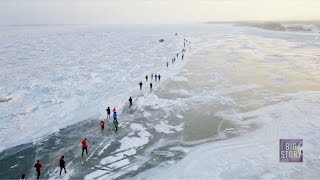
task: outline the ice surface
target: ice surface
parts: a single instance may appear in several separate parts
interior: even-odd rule
[[[3,142],[0,147],[0,151],[13,146],[32,141],[54,132],[62,128],[87,119],[106,116],[105,110],[107,106],[116,107],[120,114],[129,96],[139,95],[138,82],[144,79],[144,74],[161,73],[164,80],[170,76],[167,72],[165,65],[167,61],[171,61],[172,56],[183,49],[183,39],[174,35],[173,31],[155,31],[136,28],[128,32],[126,28],[73,26],[41,27],[23,27],[3,27],[0,31],[1,40],[0,45],[0,76],[1,80],[0,93],[0,122],[1,126],[0,139]],[[146,82],[143,93],[149,92],[149,87]],[[159,43],[158,38],[165,38],[165,43]],[[172,71],[180,65],[169,67]],[[154,90],[159,85],[154,83]]]
[[[226,140],[221,140],[203,144],[192,148],[178,147],[179,150],[184,150],[188,153],[182,160],[172,164],[165,163],[137,175],[135,179],[147,179],[151,177],[155,179],[271,179],[275,178],[286,179],[318,179],[320,170],[319,158],[320,118],[320,97],[319,74],[320,60],[317,52],[320,48],[319,43],[315,41],[320,36],[312,33],[294,33],[267,31],[239,28],[240,33],[234,36],[234,33],[221,34],[203,37],[197,36],[197,40],[193,40],[193,54],[185,68],[192,72],[183,74],[188,80],[188,85],[194,91],[188,91],[189,96],[179,99],[179,104],[187,111],[193,108],[198,109],[201,104],[219,104],[218,107],[212,106],[207,109],[201,109],[200,114],[208,113],[221,118],[221,124],[227,120],[237,124],[236,128],[226,128],[223,132],[238,135]],[[304,163],[279,163],[279,142],[280,138],[289,139],[304,139]],[[202,87],[202,91],[197,90],[197,86]],[[177,94],[175,89],[169,92]],[[185,123],[190,126],[190,121]],[[206,81],[200,78],[208,78]]]
[[[130,125],[130,128],[137,133],[138,136],[130,137],[127,136],[120,140],[121,145],[119,149],[117,150],[120,151],[127,150],[127,149],[139,147],[144,145],[148,143],[149,141],[150,134],[147,130],[146,132],[146,128],[145,128],[139,124],[134,123]]]
[[[96,138],[88,157],[81,161],[76,153],[74,162],[64,179],[74,178],[81,173],[87,179],[122,179],[134,177],[138,179],[186,179],[260,179],[280,178],[316,179],[319,175],[319,128],[320,76],[319,35],[312,33],[297,33],[269,31],[244,27],[200,25],[183,29],[184,35],[193,42],[186,60],[166,68],[165,64],[181,49],[181,37],[173,36],[175,30],[126,28],[122,29],[99,27],[48,27],[0,29],[1,40],[0,45],[0,76],[2,84],[0,86],[0,130],[1,150],[37,139],[68,126],[90,119],[99,119],[105,116],[105,106],[116,107],[119,112],[120,129],[119,134],[107,132],[105,137]],[[300,164],[280,164],[278,157],[278,142],[280,138],[304,138],[305,162]],[[144,74],[162,73],[161,83],[154,84],[154,91],[150,92],[148,84],[144,79]],[[134,105],[130,110],[125,108],[129,95],[134,97]],[[41,140],[35,141],[39,152],[47,149],[40,149],[45,142]],[[56,178],[58,168],[53,168],[49,173],[50,178]],[[143,90],[139,92],[138,85],[139,80],[144,82]],[[97,127],[88,127],[86,132],[97,131]],[[159,44],[159,38],[165,38],[165,43]],[[55,154],[62,152],[67,149],[60,148]]]
[[[183,124],[182,124],[178,126],[171,126],[164,123],[161,123],[157,125],[156,124],[155,128],[157,132],[159,132],[169,134],[173,133],[175,132],[171,130],[180,131],[183,129]]]
[[[136,152],[136,150],[134,149],[130,149],[130,150],[120,153],[122,154],[118,154],[115,156],[110,156],[102,159],[100,162],[102,165],[106,165],[106,164],[110,163],[110,164],[123,159],[127,156],[130,156],[135,154]]]
[[[306,93],[290,94],[294,98],[288,102],[284,102],[268,106],[255,110],[240,114],[241,118],[253,118],[249,121],[262,124],[261,128],[254,132],[227,140],[203,145],[195,149],[182,160],[175,165],[162,168],[156,168],[137,177],[144,179],[151,176],[155,179],[181,179],[186,178],[204,179],[208,178],[213,179],[256,178],[268,179],[272,177],[285,178],[285,179],[300,178],[316,179],[320,173],[315,171],[320,169],[318,150],[320,134],[314,132],[319,132],[320,128],[320,113],[318,110],[320,107],[320,95],[317,91],[313,93]],[[300,138],[304,139],[304,156],[304,163],[279,163],[279,138]]]

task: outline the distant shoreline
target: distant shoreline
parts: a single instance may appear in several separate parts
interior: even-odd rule
[[[320,33],[320,20],[310,20],[306,21],[219,21],[221,22],[213,21],[205,22],[205,24],[230,24],[236,26],[240,26],[253,27],[267,30],[280,31],[304,32],[319,33]]]
[[[269,22],[276,23],[293,24],[306,24],[304,23],[313,24],[319,24],[320,26],[320,20],[278,20],[254,20],[250,21],[209,21],[201,22],[199,23],[210,24],[233,24],[250,23],[248,24],[254,23],[252,24],[260,23],[264,23]]]

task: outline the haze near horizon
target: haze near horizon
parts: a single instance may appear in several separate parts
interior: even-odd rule
[[[312,0],[298,1],[300,0],[271,0],[267,1],[263,0],[176,0],[172,1],[166,0],[111,0],[109,1],[101,0],[30,0],[26,1],[20,0],[11,0],[0,2],[0,25],[25,24],[174,24],[189,23],[211,21],[229,21],[272,20],[276,21],[281,20],[316,20],[320,19],[320,14],[318,11],[320,8],[320,1]]]

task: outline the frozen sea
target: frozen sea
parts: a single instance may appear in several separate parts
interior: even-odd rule
[[[65,155],[68,172],[59,179],[317,179],[320,175],[320,34],[311,32],[286,32],[272,31],[243,26],[194,24],[195,25],[123,26],[61,26],[6,26],[0,27],[0,168],[0,179],[17,179],[24,172],[28,178],[35,178],[34,162],[39,158],[43,165],[42,179],[58,179],[58,160],[61,155]],[[304,163],[279,163],[279,139],[296,139],[304,139]],[[112,121],[108,120],[105,131],[101,131],[99,125],[100,119],[106,116],[106,106],[116,107],[119,115],[120,130],[116,133],[111,129]],[[149,90],[149,82],[145,82],[144,75],[153,73],[162,75],[161,81],[153,82],[153,91]],[[89,156],[81,157],[81,140],[86,137],[90,143]],[[184,61],[180,60],[184,37],[191,41],[187,46]],[[133,96],[133,106],[129,109],[127,99]],[[172,65],[171,60],[178,52],[180,57]],[[142,92],[138,85],[140,80],[144,83]],[[162,43],[158,42],[161,38],[166,40]]]

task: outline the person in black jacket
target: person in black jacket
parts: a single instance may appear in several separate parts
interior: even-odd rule
[[[130,108],[132,105],[132,98],[130,96],[129,101]]]
[[[64,168],[65,174],[66,172],[65,164],[64,157],[65,156],[61,156],[60,161],[60,175],[61,177],[61,173]]]
[[[111,111],[109,106],[106,110],[107,112],[107,118],[111,119],[110,118]]]

